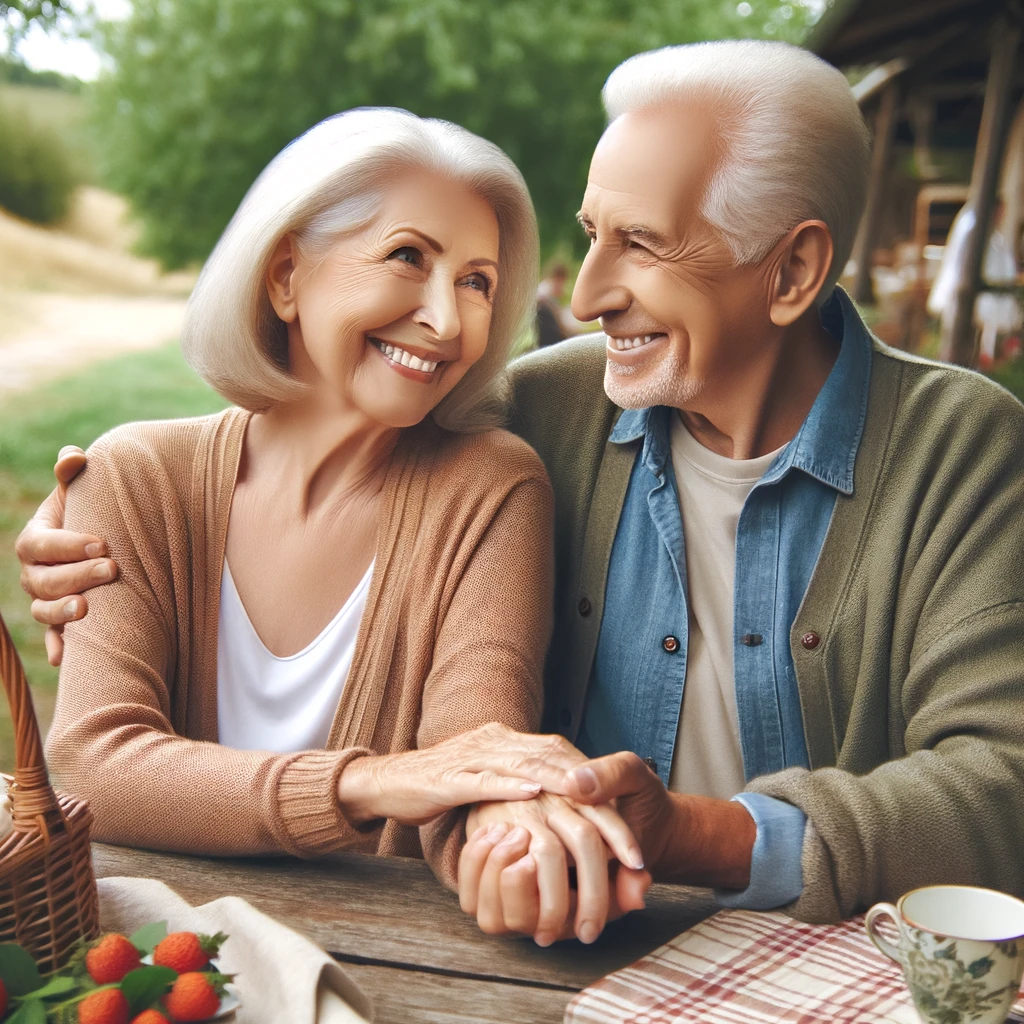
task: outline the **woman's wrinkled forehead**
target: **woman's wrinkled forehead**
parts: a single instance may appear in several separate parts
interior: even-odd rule
[[[430,170],[411,167],[394,178],[384,190],[378,210],[370,225],[370,234],[386,237],[396,232],[413,231],[422,236],[428,247],[436,252],[461,256],[463,260],[485,259],[497,264],[499,249],[499,229],[497,216],[488,201],[465,185]]]

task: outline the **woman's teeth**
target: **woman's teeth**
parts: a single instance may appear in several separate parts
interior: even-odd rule
[[[427,373],[431,373],[439,366],[438,361],[426,361],[395,345],[374,339],[370,340],[391,360],[404,366]]]
[[[617,350],[622,351],[640,347],[651,342],[653,338],[659,337],[661,335],[653,334],[629,338],[610,338]]]

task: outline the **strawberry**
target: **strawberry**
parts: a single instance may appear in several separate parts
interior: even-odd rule
[[[169,1024],[168,1018],[155,1009],[146,1009],[131,1020],[130,1024]]]
[[[4,982],[0,979],[0,1018],[2,1018],[6,1012],[7,1002],[7,991]]]
[[[213,936],[200,935],[190,932],[178,932],[167,935],[153,950],[153,964],[170,968],[181,974],[198,971],[206,967],[212,957],[216,956],[222,943],[226,940],[227,936],[221,932]]]
[[[140,954],[134,945],[123,935],[116,933],[110,933],[102,937],[86,954],[85,962],[89,975],[98,984],[120,983],[124,976],[141,965]]]
[[[219,1008],[223,989],[223,982],[228,976],[198,972],[188,972],[180,975],[173,985],[171,990],[163,999],[163,1004],[176,1021],[185,1022],[203,1021],[215,1014]]]
[[[78,1024],[129,1024],[129,1002],[118,987],[93,991],[78,1004]]]

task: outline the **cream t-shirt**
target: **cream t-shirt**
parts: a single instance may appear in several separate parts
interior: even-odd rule
[[[739,732],[734,673],[734,588],[737,527],[745,499],[782,449],[752,460],[734,460],[714,453],[697,442],[677,414],[673,415],[670,433],[672,463],[678,489],[685,543],[689,614],[687,662],[682,706],[669,784],[671,791],[728,799],[745,789],[745,776]]]

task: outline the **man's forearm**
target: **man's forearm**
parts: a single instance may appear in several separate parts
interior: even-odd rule
[[[749,885],[752,853],[757,833],[755,822],[745,807],[740,803],[698,796],[669,793],[673,812],[664,845],[651,869],[656,881],[682,883],[730,889],[744,889]]]

